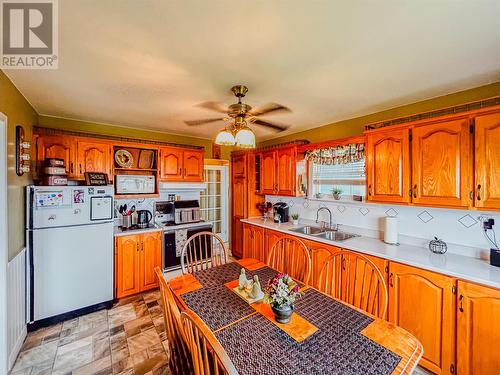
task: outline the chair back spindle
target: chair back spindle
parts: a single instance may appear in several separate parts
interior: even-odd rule
[[[191,273],[221,265],[228,262],[228,251],[222,238],[218,235],[212,232],[204,231],[194,235],[187,240],[183,248],[181,256],[181,265],[183,274]]]
[[[267,265],[281,272],[286,273],[295,279],[305,284],[309,282],[311,271],[311,260],[308,249],[304,242],[295,237],[286,235],[286,236],[280,238],[274,245],[268,255],[267,261]]]

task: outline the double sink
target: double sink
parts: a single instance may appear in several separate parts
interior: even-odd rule
[[[315,237],[324,239],[332,241],[344,241],[354,237],[359,237],[359,235],[344,232],[337,230],[327,229],[323,229],[319,227],[311,226],[304,226],[296,228],[290,229],[290,231],[303,234],[310,235]]]

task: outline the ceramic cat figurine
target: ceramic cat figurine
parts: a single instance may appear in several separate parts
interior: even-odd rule
[[[246,286],[248,281],[246,276],[246,272],[244,268],[242,268],[240,274],[239,279],[238,288],[240,291],[244,290]]]
[[[264,296],[258,276],[259,275],[254,275],[253,278],[253,285],[251,293],[251,297],[254,299],[262,299]]]

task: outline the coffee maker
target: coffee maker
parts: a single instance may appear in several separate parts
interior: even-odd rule
[[[289,205],[286,203],[282,202],[278,202],[274,204],[273,209],[273,214],[274,222],[277,223],[285,223],[289,221]]]

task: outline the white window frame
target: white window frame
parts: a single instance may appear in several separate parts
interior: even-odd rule
[[[221,231],[220,235],[224,242],[228,244],[229,238],[229,166],[225,165],[205,165],[203,170],[211,170],[220,171],[221,179]]]

